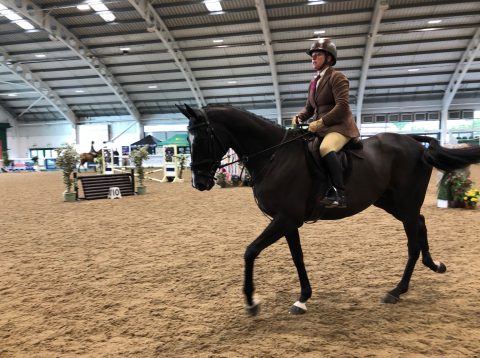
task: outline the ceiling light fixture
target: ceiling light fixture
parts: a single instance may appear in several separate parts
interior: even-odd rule
[[[319,31],[314,31],[314,34],[318,35],[319,34],[324,34],[325,32],[325,30],[317,30]]]
[[[25,20],[21,19],[23,20],[14,21],[13,23],[14,23],[19,26],[25,30],[34,30],[35,28],[29,21]]]
[[[433,31],[443,29],[441,28],[422,28],[424,29],[414,30],[415,31]]]
[[[13,10],[8,9],[7,10],[3,10],[0,14],[6,17],[10,20],[13,21],[18,20],[22,20],[22,17],[12,11]]]
[[[44,58],[47,56],[44,54],[35,54],[35,57],[40,58]]]
[[[225,40],[221,39],[216,39],[212,41],[215,43],[221,43]]]
[[[108,11],[104,11],[102,12],[98,12],[98,16],[99,15],[107,22],[111,22],[115,20],[115,16],[112,12]]]
[[[419,71],[419,68],[411,68],[413,69],[409,69],[406,71],[411,72],[415,72]]]
[[[122,47],[118,49],[121,51],[129,51],[132,49],[128,47]]]
[[[99,12],[103,11],[107,11],[109,10],[106,5],[105,5],[100,1],[89,1],[88,4],[94,11]]]
[[[84,90],[75,90],[76,93],[84,93]]]
[[[19,15],[6,7],[2,4],[0,4],[0,16],[4,16],[9,19],[13,23],[19,26],[25,30],[35,30],[35,27],[28,21],[24,19]]]
[[[322,5],[326,3],[326,1],[309,0],[308,0],[308,5]]]
[[[231,84],[235,84],[238,82],[234,80],[233,81],[229,81],[226,83]]]
[[[156,85],[149,85],[148,88],[151,89],[155,89],[159,87]]]
[[[100,16],[107,22],[112,22],[115,20],[115,16],[104,3],[100,0],[89,0],[86,5],[90,7]]]
[[[16,97],[17,95],[17,93],[9,93],[8,96],[11,97]]]
[[[207,8],[210,12],[220,12],[223,10],[219,0],[208,0],[204,1],[204,3]]]
[[[437,20],[432,20],[428,21],[428,24],[435,24],[440,23],[443,21],[439,19]]]
[[[90,10],[90,6],[87,4],[79,4],[81,5],[77,5],[77,9],[81,11],[86,11]]]

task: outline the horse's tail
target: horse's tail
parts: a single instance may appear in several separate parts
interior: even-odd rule
[[[446,171],[450,171],[463,168],[471,164],[480,163],[480,145],[474,145],[463,148],[448,148],[441,146],[437,139],[427,136],[411,135],[409,136],[420,142],[429,144],[423,154],[423,159],[429,164],[440,170]]]

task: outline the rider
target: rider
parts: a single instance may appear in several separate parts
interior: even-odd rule
[[[98,153],[93,146],[95,143],[92,139],[92,144],[90,146],[90,151],[89,153],[95,157],[99,154]]]
[[[311,58],[312,66],[317,72],[316,76],[310,83],[306,104],[303,110],[291,120],[294,127],[314,116],[309,124],[308,130],[324,138],[320,145],[319,151],[328,169],[333,186],[328,189],[322,202],[328,207],[346,207],[347,203],[342,171],[340,162],[336,154],[350,139],[360,137],[359,132],[349,106],[349,81],[343,73],[333,68],[337,60],[337,52],[335,44],[330,39],[322,39],[313,43],[307,53]]]
[[[97,155],[98,154],[96,150],[94,148],[94,141],[92,141],[91,144],[90,152],[88,153],[95,155]]]

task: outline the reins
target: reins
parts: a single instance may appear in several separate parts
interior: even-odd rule
[[[227,155],[217,161],[210,159],[205,159],[195,163],[192,163],[191,168],[193,169],[198,168],[197,173],[214,178],[216,170],[223,168],[236,163],[243,163],[242,173],[245,166],[245,164],[253,158],[283,146],[311,134],[309,131],[285,141],[285,139],[289,133],[287,129],[280,143],[248,155],[243,155],[239,158],[229,163],[221,164],[222,161],[231,157],[231,155]],[[203,122],[191,125],[187,128],[190,132],[206,126],[207,136],[210,136],[209,147],[210,153],[215,157],[216,148],[214,144],[215,140],[220,146],[222,151],[228,149],[228,146],[225,146],[220,137],[216,135],[214,128],[209,121],[207,113],[202,109],[201,111],[205,119]],[[211,165],[209,170],[205,170],[201,168],[204,164]]]

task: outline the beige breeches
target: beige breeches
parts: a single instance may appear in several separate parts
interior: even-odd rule
[[[323,157],[332,151],[338,152],[350,139],[350,138],[336,132],[331,132],[326,135],[323,140],[319,148],[321,157]]]

